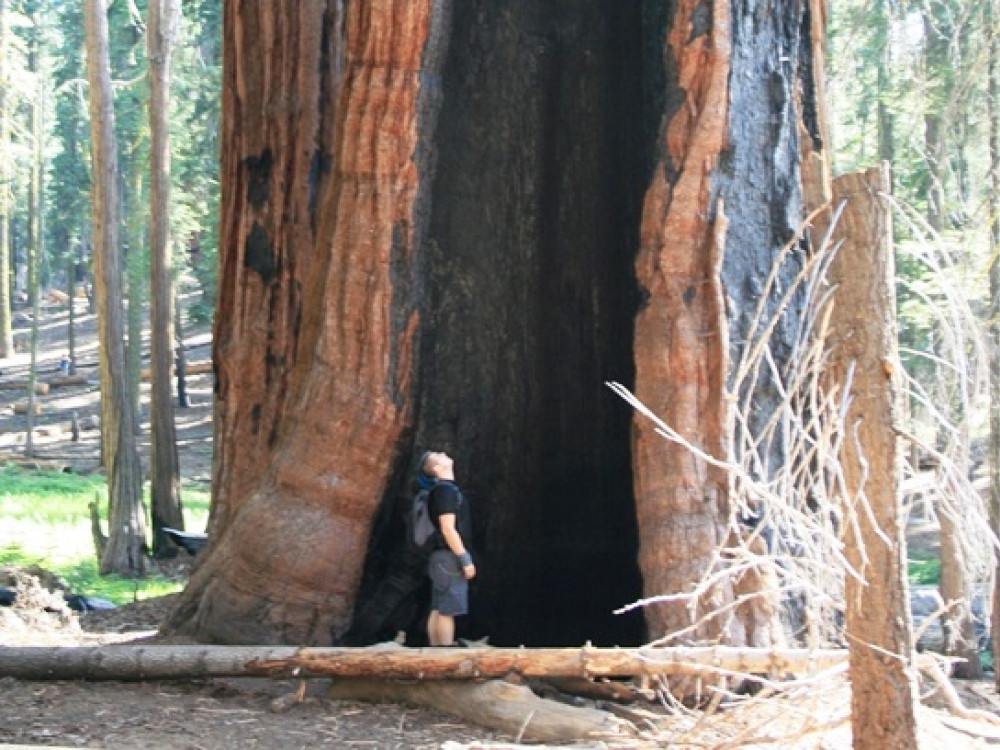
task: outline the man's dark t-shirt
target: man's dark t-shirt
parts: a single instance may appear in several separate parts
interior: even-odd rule
[[[437,548],[442,549],[448,547],[440,533],[440,516],[447,514],[456,514],[456,528],[467,550],[471,548],[471,514],[468,502],[457,485],[449,481],[442,481],[434,486],[429,495],[428,504],[431,520],[438,529]]]

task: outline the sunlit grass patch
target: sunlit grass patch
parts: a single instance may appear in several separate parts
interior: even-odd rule
[[[96,499],[100,517],[106,523],[107,490],[103,477],[32,471],[9,466],[0,468],[0,565],[14,565],[20,567],[40,566],[64,578],[75,593],[105,598],[119,604],[163,595],[179,590],[182,584],[153,574],[137,581],[112,575],[102,577],[98,574],[91,533],[89,504]],[[210,493],[203,484],[183,488],[183,497],[186,529],[202,532],[207,522]],[[148,489],[144,497],[148,508]]]

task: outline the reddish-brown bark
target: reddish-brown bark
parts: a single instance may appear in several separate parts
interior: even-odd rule
[[[845,583],[846,612],[845,624],[850,643],[850,678],[852,685],[852,725],[855,748],[917,748],[915,721],[917,700],[912,637],[906,585],[904,524],[899,492],[901,472],[899,444],[894,425],[898,417],[898,379],[901,368],[897,353],[894,287],[895,265],[892,247],[891,211],[885,198],[890,186],[887,167],[839,177],[834,181],[834,200],[847,202],[835,231],[842,244],[829,272],[831,283],[839,286],[830,320],[833,343],[830,372],[833,382],[850,391],[851,403],[846,415],[847,435],[841,459],[846,520],[845,557],[862,580],[848,574]]]
[[[147,41],[149,57],[150,103],[150,308],[151,354],[150,358],[151,400],[150,502],[153,530],[153,552],[158,556],[176,554],[176,549],[162,531],[164,527],[184,530],[180,481],[180,471],[171,388],[171,372],[174,356],[174,288],[169,226],[170,216],[170,148],[169,135],[170,63],[180,15],[180,0],[151,0],[148,6]]]
[[[432,2],[394,1],[350,4],[342,20],[334,10],[338,3],[306,2],[292,19],[278,3],[227,2],[224,124],[222,280],[216,336],[219,400],[213,529],[217,537],[195,573],[174,618],[175,625],[209,639],[254,642],[326,642],[349,623],[374,513],[386,487],[398,438],[407,421],[414,314],[398,338],[391,337],[393,290],[388,268],[392,251],[408,255],[414,200],[421,180],[412,156],[416,150],[420,63],[429,28]],[[325,46],[325,33],[336,39],[342,22],[344,46]]]
[[[727,425],[725,380],[728,358],[727,324],[721,289],[721,268],[726,226],[722,205],[711,206],[711,176],[728,137],[727,91],[729,43],[728,3],[714,2],[711,31],[690,42],[691,17],[699,3],[692,0],[679,2],[666,53],[674,58],[686,99],[663,129],[664,161],[658,164],[645,203],[637,276],[648,297],[635,322],[636,396],[689,442],[717,459],[725,459]],[[640,544],[639,555],[646,595],[689,591],[710,570],[714,552],[726,536],[728,489],[727,476],[682,445],[663,439],[648,422],[637,420],[634,430],[633,459]],[[685,601],[647,608],[646,619],[655,638],[682,628],[733,597],[731,591],[722,587],[692,608]],[[708,622],[694,637],[720,638],[718,623]],[[667,161],[679,173],[672,182],[668,177]]]

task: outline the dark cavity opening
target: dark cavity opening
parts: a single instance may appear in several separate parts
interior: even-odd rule
[[[455,455],[458,480],[472,503],[479,578],[473,583],[470,615],[459,627],[474,638],[488,633],[495,645],[635,644],[644,640],[642,614],[615,616],[613,610],[641,597],[630,449],[631,411],[603,385],[610,380],[633,384],[633,326],[639,300],[633,265],[638,247],[642,201],[649,182],[655,140],[664,103],[663,48],[667,2],[609,0],[464,0],[455,3],[434,146],[436,169],[423,262],[417,417],[413,451],[441,447]],[[386,576],[377,549],[388,550],[400,526],[390,522],[377,528],[359,619],[379,608],[372,601],[406,587],[402,576]],[[398,507],[407,505],[408,487],[399,490]]]

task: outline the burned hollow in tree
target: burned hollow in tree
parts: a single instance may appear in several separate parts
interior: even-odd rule
[[[455,3],[433,148],[437,157],[424,270],[415,445],[447,447],[458,459],[459,480],[473,504],[480,579],[473,587],[471,634],[490,633],[495,642],[537,644],[634,643],[642,638],[639,618],[613,616],[612,610],[640,596],[629,438],[631,412],[603,386],[609,380],[633,383],[632,329],[640,297],[633,271],[644,190],[649,181],[658,119],[645,102],[651,71],[662,85],[662,58],[652,53],[663,28],[644,26],[638,3]],[[375,539],[368,572],[380,578],[378,551],[394,544],[402,530],[395,523]],[[402,506],[409,490],[404,477]]]
[[[622,3],[455,3],[434,148],[437,160],[429,226],[416,446],[445,446],[459,457],[460,478],[475,505],[477,546],[486,552],[474,594],[470,632],[491,634],[495,642],[541,645],[584,642],[635,643],[644,637],[642,623],[633,616],[613,616],[613,609],[641,596],[630,445],[631,416],[602,384],[610,379],[633,385],[635,357],[659,357],[657,352],[633,352],[635,317],[649,293],[634,278],[644,200],[656,168],[675,181],[677,166],[664,159],[657,139],[685,97],[664,52],[670,20],[667,2]],[[770,161],[768,151],[746,149],[729,155],[729,172],[716,188],[723,195],[737,179],[769,181],[756,196],[742,195],[732,212],[749,219],[736,230],[744,248],[728,274],[750,306],[769,270],[774,249],[793,235],[802,210],[795,177]],[[747,140],[759,141],[763,127],[787,142],[781,160],[796,161],[795,121],[788,110],[780,126],[762,105],[739,126]],[[369,583],[382,576],[378,555],[402,532],[394,523],[375,536]],[[709,33],[710,5],[702,2],[692,15],[690,38]],[[756,70],[744,96],[760,95],[759,84],[776,89],[766,70]],[[789,202],[779,209],[764,204],[776,197]],[[405,483],[399,505],[409,501]]]
[[[638,384],[638,372],[652,372],[654,408],[681,403],[696,419],[717,419],[726,367],[725,333],[736,351],[773,258],[791,236],[800,213],[797,92],[809,88],[808,8],[773,8],[761,16],[717,2],[496,1],[363,3],[321,3],[312,22],[277,5],[258,12],[229,0],[226,39],[230,76],[224,89],[223,204],[219,308],[216,327],[217,411],[212,540],[166,629],[217,641],[320,643],[345,637],[364,643],[416,625],[417,601],[407,594],[422,574],[401,548],[415,456],[432,447],[450,451],[474,510],[474,550],[479,569],[466,630],[501,645],[635,644],[646,636],[642,615],[616,616],[611,611],[662,585],[642,566],[689,574],[706,560],[681,568],[687,538],[716,539],[725,531],[725,500],[706,512],[674,497],[700,479],[654,451],[638,452],[631,412],[603,383]],[[718,198],[732,208],[723,269],[729,309],[704,291],[721,285],[709,262]],[[233,37],[274,36],[273,54],[298,55],[303,77],[316,67],[327,76],[311,88],[292,62],[266,67]],[[278,107],[268,92],[294,86],[304,91],[294,107]],[[636,324],[651,309],[668,323],[641,338]],[[289,149],[289,137],[320,144],[311,162]],[[715,348],[677,346],[675,326]],[[636,485],[645,503],[665,509],[653,521],[637,512]],[[638,477],[680,477],[675,487],[651,486]],[[691,278],[671,267],[670,247]],[[656,556],[659,533],[674,535]],[[694,370],[712,386],[684,380]],[[719,436],[720,424],[691,437]],[[794,339],[793,325],[775,335]]]

